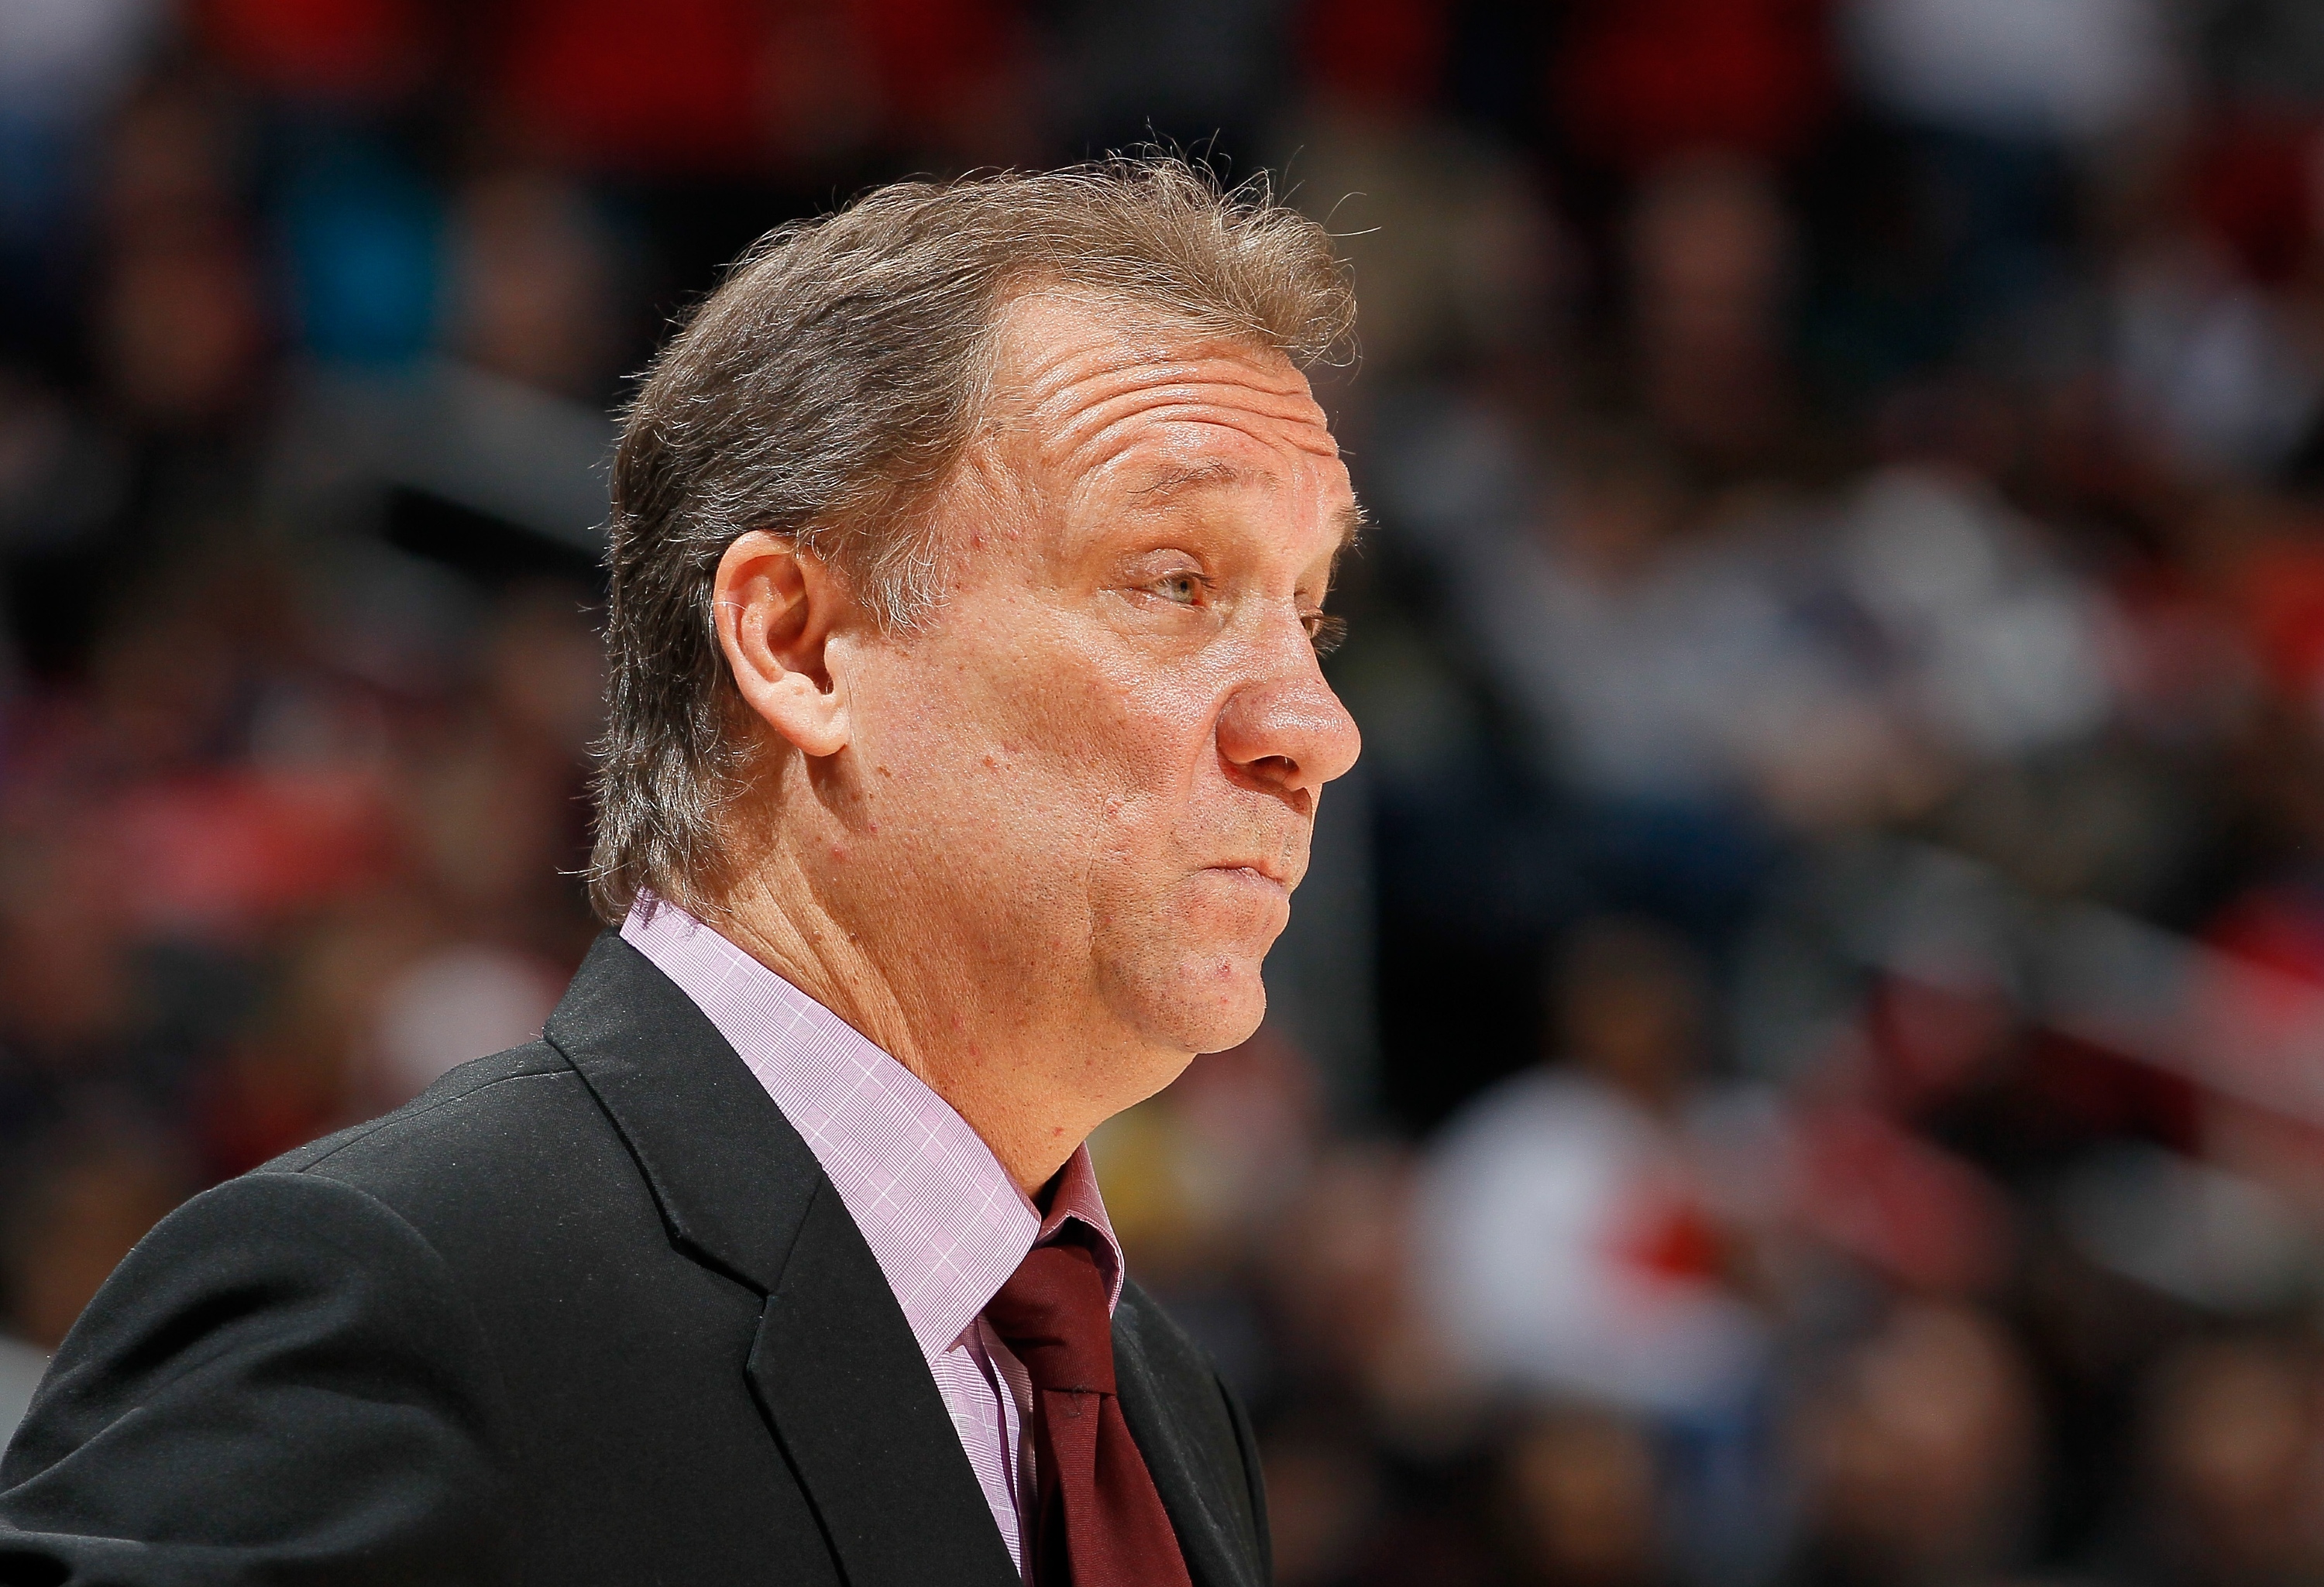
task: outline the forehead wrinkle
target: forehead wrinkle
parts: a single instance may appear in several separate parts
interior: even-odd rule
[[[1050,456],[1057,473],[1072,479],[1074,497],[1112,490],[1134,510],[1154,513],[1191,497],[1223,495],[1252,489],[1328,497],[1346,494],[1345,473],[1335,454],[1294,446],[1213,411],[1197,416],[1180,414],[1158,420],[1128,416],[1079,439],[1081,444]]]
[[[1125,351],[1118,339],[1073,341],[1062,346],[1015,348],[1016,358],[1004,358],[995,386],[1008,391],[1027,417],[1057,415],[1104,404],[1138,392],[1176,393],[1182,398],[1237,401],[1278,418],[1303,420],[1323,429],[1328,421],[1304,376],[1286,361],[1277,372],[1249,358],[1217,355],[1172,359]]]
[[[1219,446],[1221,437],[1234,438],[1227,444],[1253,446],[1278,457],[1292,453],[1296,469],[1300,458],[1337,462],[1337,445],[1323,425],[1277,414],[1256,413],[1237,404],[1182,401],[1174,393],[1139,391],[1125,393],[1077,413],[1073,420],[1050,435],[1045,450],[1052,460],[1090,473],[1108,467],[1134,449],[1158,445],[1178,451],[1203,452]]]
[[[1256,484],[1342,500],[1328,510],[1333,556],[1347,544],[1358,514],[1348,507],[1346,476],[1327,417],[1297,366],[1277,354],[1212,343],[1170,348],[1152,335],[1075,315],[1030,314],[1030,302],[1020,300],[995,364],[982,429],[984,444],[1028,447],[1021,456],[1070,501],[1095,489],[1116,489],[1138,504],[1157,506],[1174,494]],[[1144,478],[1129,470],[1145,463]]]
[[[1119,331],[1097,326],[1081,336],[1043,337],[1030,327],[1019,326],[998,346],[997,369],[1010,374],[1038,402],[1073,384],[1111,377],[1148,384],[1196,383],[1223,380],[1275,395],[1297,397],[1309,392],[1305,376],[1286,358],[1247,350],[1206,346],[1174,348],[1135,345]]]
[[[1305,392],[1282,392],[1231,380],[1149,380],[1143,371],[1120,371],[1069,383],[1058,388],[1050,401],[1037,403],[1028,410],[1033,416],[1055,415],[1060,436],[1150,410],[1180,407],[1236,412],[1277,422],[1294,429],[1309,429],[1328,440],[1328,421],[1322,409]],[[1328,447],[1336,456],[1336,443]]]
[[[1017,363],[1025,385],[1045,389],[1083,379],[1118,374],[1154,384],[1201,381],[1208,371],[1233,370],[1235,383],[1278,394],[1301,395],[1308,390],[1307,379],[1287,359],[1240,349],[1211,346],[1173,348],[1135,346],[1117,333],[1104,332],[1027,348],[1024,335],[1006,341],[1001,364]]]
[[[1340,454],[1324,414],[1295,370],[1290,385],[1279,387],[1244,378],[1204,381],[1157,380],[1155,366],[1066,369],[1097,349],[1080,347],[1060,351],[1036,372],[1022,369],[994,395],[1001,399],[988,406],[981,429],[989,441],[1012,432],[1048,465],[1084,476],[1104,470],[1121,456],[1148,439],[1146,431],[1197,425],[1224,432],[1277,455],[1288,452],[1336,462]],[[1234,374],[1249,374],[1250,367],[1237,362]]]
[[[1320,429],[1328,423],[1302,371],[1279,350],[1150,313],[1154,307],[1079,286],[1053,283],[1029,285],[1005,305],[996,328],[990,393],[998,398],[1005,390],[1026,418],[1053,417],[1059,402],[1083,407],[1128,388],[1231,386],[1250,395],[1288,401]],[[1096,389],[1074,401],[1076,386]]]
[[[1302,373],[1281,355],[1201,345],[1178,353],[1134,341],[1129,329],[1074,314],[1037,314],[1035,301],[1022,299],[1012,311],[993,372],[986,418],[997,428],[1034,429],[1037,446],[1054,458],[1076,451],[1079,434],[1123,414],[1157,407],[1185,406],[1238,410],[1245,415],[1313,432],[1310,436],[1279,438],[1303,449],[1336,457],[1326,417]]]

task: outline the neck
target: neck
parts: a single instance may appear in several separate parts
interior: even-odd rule
[[[1125,1071],[1091,1057],[1102,1042],[1071,1039],[1021,1005],[1015,1009],[958,966],[945,966],[931,954],[916,963],[838,918],[788,844],[777,844],[756,869],[715,901],[710,923],[744,951],[830,1010],[927,1084],[975,1130],[1015,1183],[1030,1196],[1049,1181],[1095,1126],[1135,1099],[1100,1094],[1089,1083]]]

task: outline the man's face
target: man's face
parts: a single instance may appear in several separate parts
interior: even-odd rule
[[[1348,475],[1305,378],[1282,356],[1143,327],[1119,307],[1059,292],[1023,298],[1004,317],[987,426],[936,508],[953,570],[945,601],[911,634],[842,639],[853,765],[848,826],[861,838],[861,866],[835,848],[825,873],[874,933],[939,937],[916,946],[958,983],[932,992],[979,1016],[961,1023],[1085,1029],[1092,1045],[1209,1052],[1247,1038],[1265,1010],[1259,964],[1287,919],[1288,897],[1305,870],[1318,791],[1355,761],[1358,731],[1320,672],[1314,643],[1332,570],[1357,518]]]

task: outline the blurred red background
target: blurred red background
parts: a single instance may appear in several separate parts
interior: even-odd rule
[[[756,235],[883,180],[1172,144],[1237,180],[1262,170],[1343,238],[1361,301],[1361,358],[1317,374],[1375,521],[1337,599],[1352,629],[1329,669],[1366,733],[1366,761],[1323,802],[1314,869],[1271,966],[1268,1028],[1100,1133],[1100,1166],[1134,1266],[1210,1346],[1259,1415],[1286,1586],[1897,1587],[2032,1579],[2268,1587],[2324,1576],[2324,15],[2307,0],[7,0],[0,5],[0,1423],[112,1262],[174,1202],[535,1030],[594,931],[575,883],[602,681],[594,627],[610,418],[657,337]]]

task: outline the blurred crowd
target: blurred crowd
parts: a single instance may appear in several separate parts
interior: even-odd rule
[[[1277,185],[1342,237],[1361,302],[1360,359],[1317,374],[1373,521],[1336,596],[1351,636],[1326,665],[1366,734],[1365,761],[1323,803],[1314,870],[1271,966],[1268,1026],[1100,1134],[1100,1170],[1133,1269],[1211,1348],[1259,1417],[1285,1587],[1926,1587],[2004,1581],[2255,1587],[2324,1582],[2324,8],[2295,0],[0,0],[0,1422],[114,1260],[177,1200],[535,1031],[595,929],[579,896],[609,417],[659,333],[758,232],[890,176],[1054,161],[1156,141]]]

